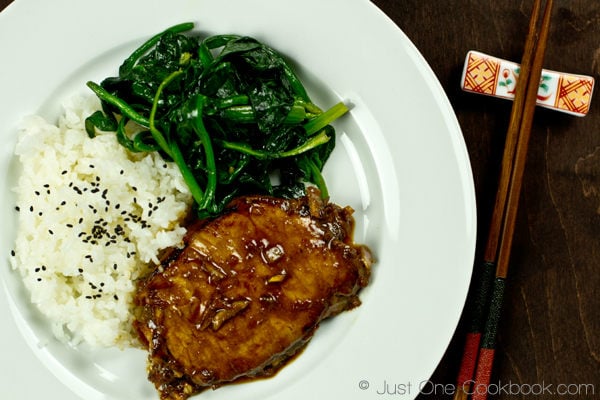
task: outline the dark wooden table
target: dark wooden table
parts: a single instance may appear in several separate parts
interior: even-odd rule
[[[591,111],[582,119],[540,108],[536,111],[514,241],[505,304],[498,341],[498,352],[492,382],[501,393],[492,398],[513,400],[529,397],[537,399],[600,399],[600,97],[592,100]],[[521,56],[532,0],[373,0],[408,35],[429,63],[446,91],[461,125],[471,161],[478,204],[479,240],[484,243],[492,207],[511,102],[464,93],[459,88],[460,76],[466,52],[473,49],[518,62]],[[600,77],[600,2],[596,0],[557,0],[545,64],[548,69]],[[462,317],[452,342],[425,390],[431,394],[421,394],[419,398],[448,399],[452,397],[466,326],[466,317]],[[0,0],[0,10],[9,4],[10,0]],[[476,256],[481,258],[481,245]]]

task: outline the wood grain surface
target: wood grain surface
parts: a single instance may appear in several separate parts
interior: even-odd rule
[[[600,399],[600,97],[593,98],[589,115],[579,118],[540,108],[536,111],[514,241],[504,309],[492,382],[499,393],[493,399]],[[430,65],[447,93],[462,128],[472,167],[477,198],[479,243],[484,243],[494,199],[501,155],[511,106],[509,101],[463,93],[458,86],[466,52],[476,50],[518,62],[522,52],[532,0],[373,0],[410,38]],[[556,2],[544,68],[600,77],[600,0],[560,0]],[[451,399],[458,369],[467,321],[464,314],[446,353],[418,399]],[[9,0],[0,0],[0,10],[10,4]],[[389,394],[381,397],[401,398],[404,396]],[[480,244],[476,256],[480,260],[482,248]],[[413,390],[423,382],[411,382]],[[403,377],[395,377],[400,384]]]

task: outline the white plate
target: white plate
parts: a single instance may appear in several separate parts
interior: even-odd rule
[[[27,114],[38,113],[56,119],[63,99],[75,93],[88,93],[83,82],[114,74],[122,59],[145,38],[177,22],[194,21],[201,32],[247,34],[267,42],[294,60],[316,101],[326,106],[343,98],[355,104],[351,114],[337,124],[338,146],[325,172],[334,201],[356,208],[357,228],[356,239],[370,245],[377,258],[371,285],[361,295],[364,305],[323,324],[304,353],[273,378],[204,392],[199,398],[272,399],[380,399],[382,391],[395,391],[405,399],[414,398],[441,358],[459,319],[471,274],[476,232],[475,201],[470,165],[459,126],[448,101],[429,67],[403,33],[381,12],[367,0],[285,0],[114,0],[92,1],[70,0],[18,0],[0,14],[0,52],[3,62],[0,77],[0,134],[2,139],[0,184],[1,188],[2,252],[0,306],[0,349],[4,362],[0,363],[2,398],[43,399],[147,399],[158,398],[145,376],[145,353],[137,351],[71,349],[53,339],[43,320],[29,304],[16,273],[11,271],[7,261],[14,237],[15,224],[14,199],[9,190],[16,180],[12,155],[18,122]]]

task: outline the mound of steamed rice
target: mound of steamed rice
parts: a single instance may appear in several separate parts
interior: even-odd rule
[[[84,119],[100,107],[96,98],[73,98],[67,104],[56,126],[37,116],[26,118],[20,131],[15,152],[23,166],[17,189],[18,230],[11,265],[19,271],[35,305],[51,322],[54,334],[58,339],[75,344],[86,342],[93,346],[127,346],[133,344],[135,335],[131,328],[132,314],[132,298],[135,288],[135,280],[147,271],[150,263],[156,263],[162,249],[181,244],[186,229],[180,225],[190,208],[191,196],[176,165],[164,161],[158,154],[131,153],[118,144],[115,133],[102,133],[90,140],[84,129]]]

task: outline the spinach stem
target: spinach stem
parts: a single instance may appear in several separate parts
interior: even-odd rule
[[[295,148],[288,151],[277,153],[277,158],[282,158],[289,157],[301,154],[311,150],[321,145],[326,143],[331,139],[326,133],[324,129],[317,135],[315,135],[301,145]]]
[[[221,109],[234,106],[247,105],[249,104],[249,97],[246,95],[236,95],[230,97],[219,99],[214,100],[215,105],[217,109]]]
[[[122,115],[127,117],[138,124],[145,127],[149,127],[149,121],[144,117],[135,111],[130,105],[120,98],[110,93],[101,86],[94,82],[90,81],[86,84],[101,100],[119,109]]]
[[[349,111],[348,107],[342,102],[339,102],[324,112],[308,122],[304,124],[304,128],[306,132],[309,136],[314,134],[318,132],[326,126]]]
[[[116,132],[117,142],[132,152],[136,151],[133,141],[130,140],[126,133],[125,126],[126,126],[127,118],[122,117],[118,122],[118,126]]]
[[[202,144],[204,150],[206,161],[207,185],[202,200],[199,204],[200,209],[208,208],[211,202],[214,204],[214,198],[216,193],[217,177],[217,171],[214,153],[210,136],[205,127],[203,121],[203,109],[206,102],[206,97],[202,95],[197,95],[196,107],[195,130]]]
[[[292,157],[309,151],[329,141],[330,137],[326,133],[324,129],[317,135],[313,136],[308,140],[299,146],[284,152],[276,152],[274,153],[266,151],[254,149],[245,143],[234,142],[219,140],[218,142],[222,147],[240,152],[257,158],[262,160]]]
[[[170,141],[170,151],[172,155],[173,160],[179,168],[182,174],[182,176],[187,185],[194,200],[199,205],[203,200],[204,195],[202,190],[198,184],[191,170],[188,166],[179,147],[175,141]]]
[[[183,73],[183,70],[177,70],[172,73],[163,80],[156,91],[149,117],[149,129],[153,137],[162,150],[168,155],[172,158],[171,149],[166,140],[163,134],[156,128],[155,121],[156,114],[160,97],[164,88],[177,77]]]
[[[321,194],[321,198],[326,199],[329,197],[328,189],[324,178],[320,170],[310,157],[305,157],[307,165],[309,166],[312,177],[312,180],[319,189]]]
[[[257,121],[256,114],[251,105],[232,105],[234,106],[227,107],[221,110],[222,117],[240,124],[247,123],[256,123]],[[294,104],[285,118],[283,122],[284,124],[289,125],[297,124],[303,122],[306,118],[306,110],[300,105]]]

